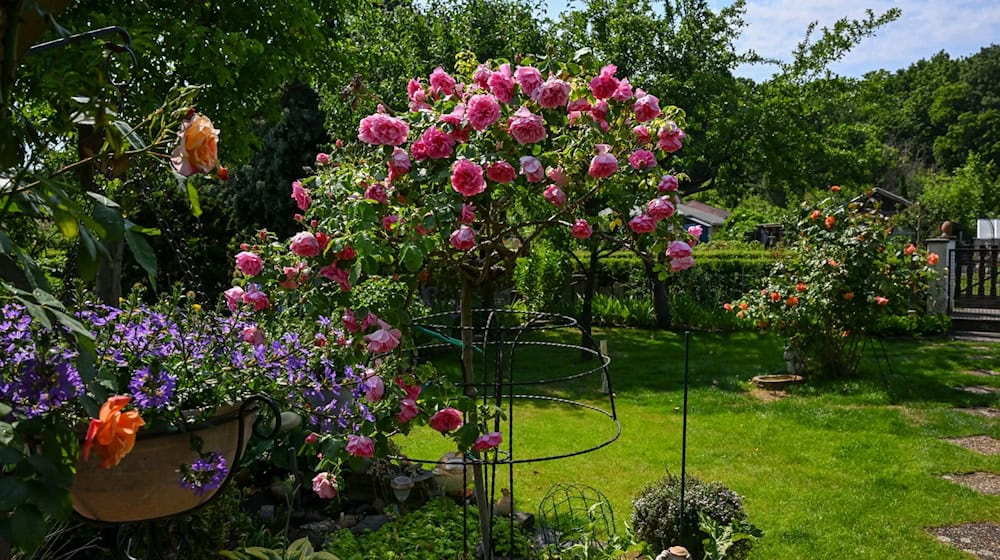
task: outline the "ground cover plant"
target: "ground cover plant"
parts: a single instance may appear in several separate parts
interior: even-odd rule
[[[960,560],[963,554],[938,543],[923,529],[996,517],[997,497],[980,495],[936,477],[942,473],[1000,470],[1000,459],[964,450],[941,439],[979,434],[1000,438],[1000,422],[954,410],[959,407],[998,406],[997,396],[969,394],[954,388],[975,383],[1000,387],[1000,379],[974,376],[967,372],[979,369],[1000,370],[1000,345],[956,342],[942,339],[885,341],[892,369],[883,380],[869,350],[864,353],[856,378],[848,380],[818,380],[791,389],[783,399],[753,391],[748,381],[752,375],[783,371],[782,342],[776,337],[754,333],[696,334],[692,341],[688,472],[706,481],[720,481],[740,495],[749,520],[764,531],[764,537],[755,543],[749,558],[831,558],[850,553],[864,557],[915,558],[932,550],[935,557]],[[662,477],[667,469],[679,475],[683,384],[683,344],[679,334],[637,330],[597,330],[598,336],[609,339],[617,410],[623,426],[623,435],[615,444],[587,456],[517,468],[516,509],[534,512],[552,483],[569,481],[600,488],[612,503],[620,530],[641,487]],[[537,455],[561,449],[568,438],[596,437],[591,416],[550,410],[541,405],[518,411],[516,450]],[[404,450],[416,456],[434,456],[438,438],[421,439],[418,434]],[[604,401],[595,387],[557,389],[579,400],[597,405]],[[525,360],[537,374],[553,367],[553,358],[541,354]]]

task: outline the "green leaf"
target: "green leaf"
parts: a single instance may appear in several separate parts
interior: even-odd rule
[[[115,120],[112,124],[126,139],[133,148],[141,150],[147,148],[147,144],[135,131],[135,129],[125,122],[120,120]]]
[[[14,430],[13,426],[9,423],[5,422],[0,422],[0,444],[5,445],[9,445],[14,438]]]
[[[99,193],[88,191],[86,194],[100,204],[112,208],[119,208],[118,204],[109,198]]]
[[[79,225],[77,219],[71,213],[56,209],[53,209],[52,217],[61,234],[68,239],[74,239],[77,235],[79,231]]]
[[[308,538],[304,537],[292,543],[288,548],[288,555],[289,559],[296,558],[306,559],[313,554],[314,550]]]
[[[411,244],[405,244],[402,249],[401,258],[405,267],[409,272],[414,273],[420,270],[423,265],[423,255],[417,247]]]
[[[117,208],[101,205],[97,205],[94,209],[93,216],[95,221],[105,229],[104,241],[115,242],[121,240],[125,229],[121,211]]]
[[[85,281],[93,281],[99,268],[99,262],[97,256],[97,246],[95,241],[87,228],[80,228],[80,251],[78,252],[77,263],[78,268],[81,278]]]
[[[13,474],[5,474],[0,477],[0,511],[12,511],[24,502],[28,495],[28,487],[26,483]]]
[[[72,503],[68,489],[54,484],[47,480],[36,480],[28,483],[32,502],[47,516],[59,519],[67,517],[72,510]]]
[[[33,318],[39,321],[46,329],[52,329],[52,324],[44,308],[32,302],[19,298],[21,303],[23,304]]]
[[[0,449],[0,465],[13,465],[18,463],[23,456],[18,451],[11,447],[7,446],[2,446]]]
[[[126,229],[134,232],[143,234],[149,236],[156,236],[161,235],[161,230],[157,228],[147,227],[136,224],[130,220],[126,219],[124,221]]]
[[[24,551],[34,551],[42,544],[47,531],[47,527],[44,518],[37,508],[29,505],[23,505],[16,510],[11,522],[11,541],[14,546]]]
[[[125,239],[136,261],[148,274],[154,289],[156,288],[155,282],[157,271],[157,263],[155,253],[143,236],[130,230],[125,230]]]
[[[192,181],[188,180],[185,183],[189,201],[191,205],[192,213],[195,217],[200,217],[202,214],[202,210],[200,204],[199,194]]]

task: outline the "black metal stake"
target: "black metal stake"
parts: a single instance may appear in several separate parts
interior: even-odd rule
[[[689,359],[690,331],[685,331],[684,338],[685,349],[684,352],[684,383],[683,396],[682,431],[681,483],[680,490],[679,537],[683,543],[685,525],[684,520],[685,489],[686,483],[686,453],[687,431],[688,407],[689,379]]]

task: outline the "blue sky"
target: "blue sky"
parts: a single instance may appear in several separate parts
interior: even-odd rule
[[[831,67],[838,75],[861,76],[866,72],[882,68],[896,70],[922,58],[928,58],[942,49],[954,57],[970,55],[993,43],[1000,43],[1000,0],[748,0],[745,20],[748,24],[737,46],[742,49],[752,48],[762,56],[787,60],[811,21],[818,21],[820,26],[828,25],[843,17],[862,18],[867,7],[879,13],[893,7],[902,9],[901,17],[881,30],[877,36],[864,41],[843,59]],[[580,0],[548,0],[548,14],[555,17],[569,5],[581,6]],[[740,68],[738,74],[756,79],[765,79],[775,70],[767,67]],[[714,10],[732,3],[728,0],[709,0]]]

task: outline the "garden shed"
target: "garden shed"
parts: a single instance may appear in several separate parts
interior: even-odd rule
[[[689,201],[678,206],[678,212],[684,216],[684,228],[695,225],[701,226],[703,231],[699,241],[706,242],[710,240],[714,229],[720,227],[730,215],[730,211],[696,201]]]

